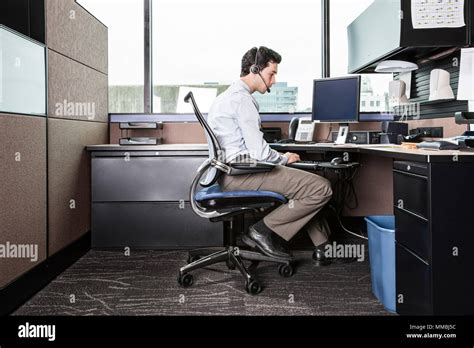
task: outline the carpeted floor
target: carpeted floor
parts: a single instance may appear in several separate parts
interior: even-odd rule
[[[187,255],[186,251],[174,251],[132,250],[130,256],[125,256],[123,252],[91,250],[84,256],[16,311],[14,315],[213,315],[386,315],[390,315],[372,294],[368,257],[364,261],[347,264],[336,264],[325,267],[315,267],[311,259],[311,251],[294,252],[298,264],[296,272],[291,278],[282,278],[274,264],[262,263],[255,274],[265,287],[263,292],[256,296],[246,294],[243,279],[237,270],[229,271],[224,263],[194,272],[195,283],[192,287],[183,289],[176,283],[178,269],[186,263]]]

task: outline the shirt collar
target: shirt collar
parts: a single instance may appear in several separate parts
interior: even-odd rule
[[[239,79],[239,80],[236,81],[236,84],[247,91],[250,95],[250,87],[243,81]]]
[[[257,109],[258,111],[259,109],[259,105],[255,98],[254,97],[250,92],[250,87],[243,81],[239,79],[239,80],[236,81],[235,84],[239,89],[244,90],[249,94],[251,98],[253,103]]]

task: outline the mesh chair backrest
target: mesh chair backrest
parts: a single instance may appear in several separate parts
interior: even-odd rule
[[[208,146],[209,158],[212,159],[217,159],[225,161],[223,157],[223,152],[217,138],[211,129],[209,125],[200,111],[197,105],[192,92],[190,92],[185,96],[184,101],[187,103],[191,102],[192,107],[197,118],[199,122],[203,128],[205,133]],[[207,187],[213,185],[217,180],[221,172],[214,167],[210,167],[205,178],[200,182],[201,186]]]

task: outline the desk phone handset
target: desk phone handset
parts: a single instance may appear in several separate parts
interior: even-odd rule
[[[309,118],[303,117],[305,118],[299,118],[293,117],[290,123],[289,130],[289,138],[297,142],[310,142],[313,140],[314,128],[314,122]]]

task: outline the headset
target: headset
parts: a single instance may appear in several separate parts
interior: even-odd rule
[[[267,88],[267,92],[270,93],[271,91],[267,84],[263,78],[260,72],[260,68],[258,64],[258,57],[260,49],[258,46],[255,57],[255,62],[250,68],[250,72],[254,74],[258,74]]]

